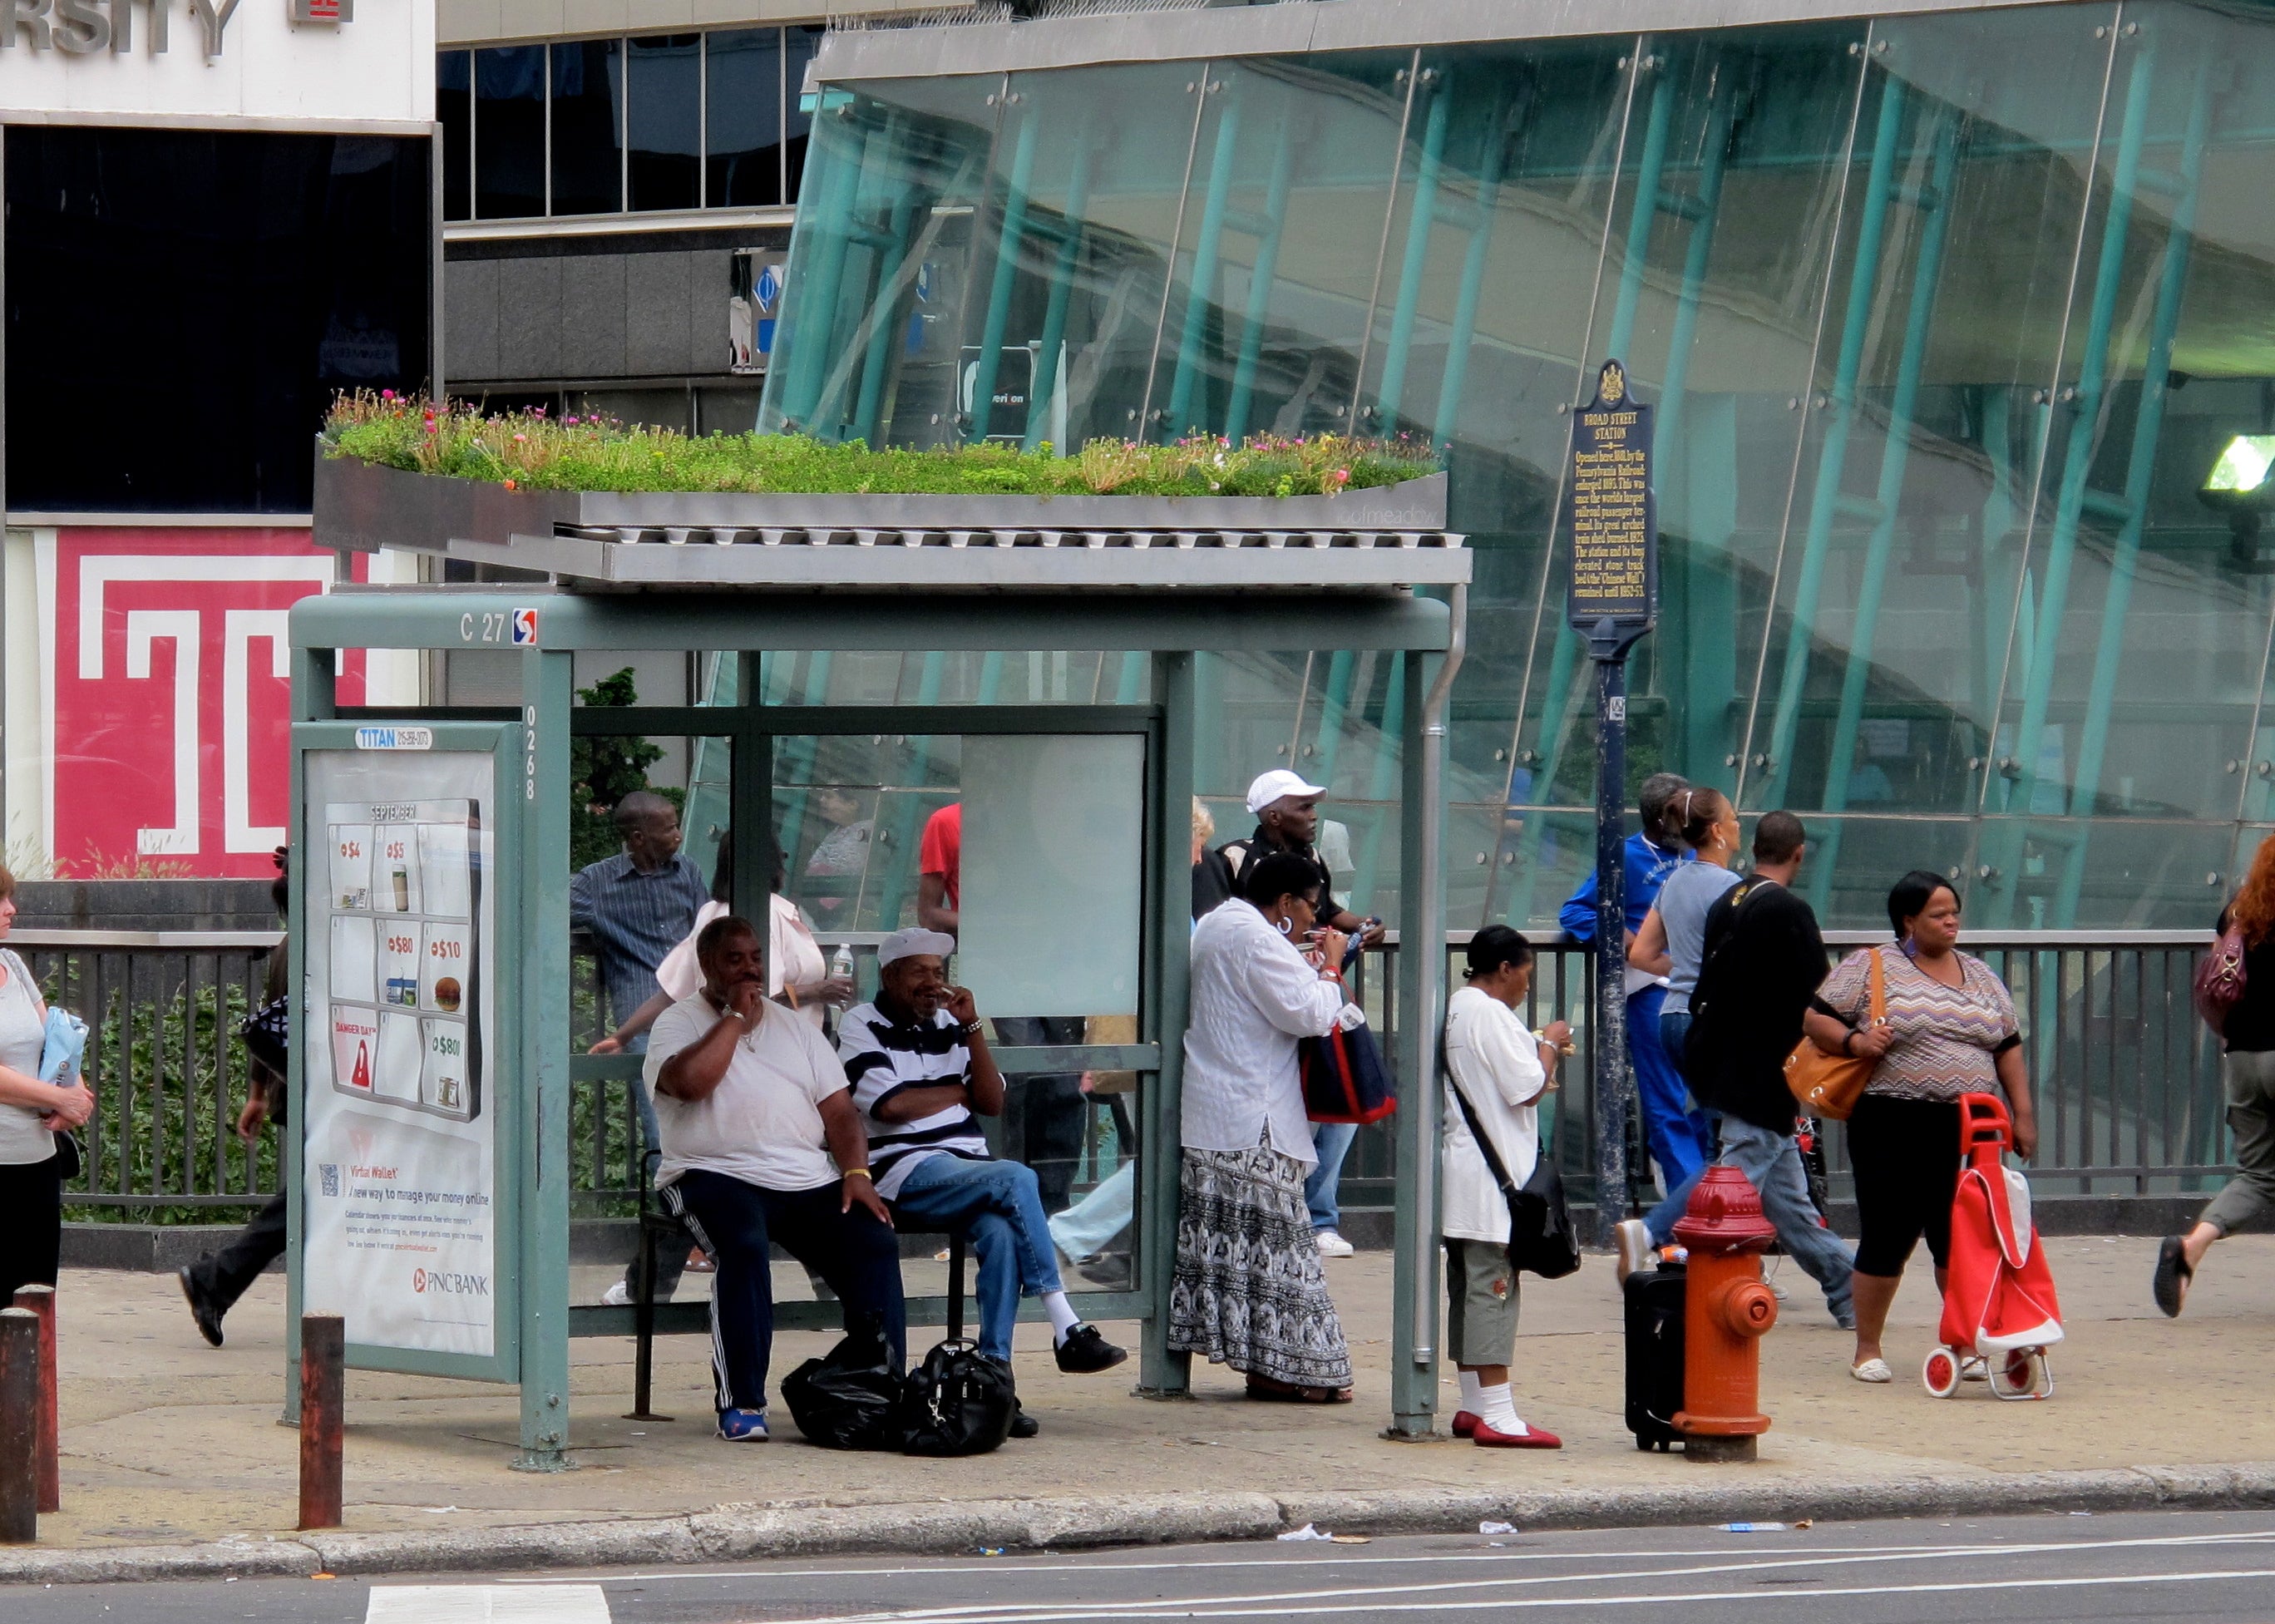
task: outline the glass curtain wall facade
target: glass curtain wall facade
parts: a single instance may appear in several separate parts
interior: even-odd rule
[[[1810,823],[1816,853],[1805,882],[1828,925],[1877,925],[1889,880],[1922,865],[1961,878],[1972,925],[2009,927],[2203,926],[2275,816],[2275,715],[2267,705],[2275,585],[2259,542],[2259,497],[2203,491],[2227,449],[2275,431],[2275,26],[2262,12],[2113,3],[1682,34],[834,84],[822,87],[763,425],[898,445],[1339,432],[1425,436],[1443,449],[1478,570],[1453,726],[1451,923],[1546,923],[1591,860],[1592,684],[1561,616],[1562,562],[1553,533],[1569,407],[1608,355],[1657,407],[1663,604],[1631,669],[1629,772],[1671,769]],[[1358,906],[1394,903],[1396,661],[1329,652],[1209,662],[1202,781],[1224,837],[1246,826],[1239,795],[1256,771],[1289,765],[1331,788]]]

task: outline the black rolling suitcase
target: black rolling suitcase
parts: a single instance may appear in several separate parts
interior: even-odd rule
[[[1681,1439],[1672,1422],[1683,1402],[1686,1272],[1682,1265],[1668,1264],[1653,1272],[1638,1271],[1624,1281],[1626,1383],[1626,1424],[1634,1434],[1638,1450],[1669,1449]]]

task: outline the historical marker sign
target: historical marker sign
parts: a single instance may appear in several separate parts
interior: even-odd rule
[[[1657,532],[1651,473],[1652,409],[1630,396],[1623,366],[1616,359],[1607,361],[1599,372],[1596,398],[1574,413],[1564,521],[1571,544],[1568,614],[1570,624],[1600,644],[1608,638],[1624,648],[1653,624],[1657,604]]]

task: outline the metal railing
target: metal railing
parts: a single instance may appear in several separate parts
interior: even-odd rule
[[[24,929],[10,938],[53,1001],[83,1015],[94,1030],[87,1067],[99,1109],[80,1136],[87,1165],[64,1194],[76,1216],[183,1221],[224,1219],[261,1204],[276,1184],[274,1136],[249,1148],[233,1132],[248,1069],[235,1025],[258,1002],[273,933],[97,932]],[[2023,1027],[2042,1136],[2033,1182],[2044,1193],[2187,1194],[2213,1186],[2226,1175],[2228,1142],[2216,1044],[2192,1014],[2188,985],[2208,932],[2016,932],[1973,933],[1962,943],[2007,979]],[[637,1057],[583,1058],[583,1049],[601,1032],[592,962],[580,955],[574,963],[571,1190],[578,1215],[626,1215],[637,1206],[640,1131],[633,1096]],[[1568,1019],[1578,1044],[1543,1120],[1576,1200],[1593,1199],[1591,954],[1560,934],[1540,935],[1530,1020]],[[1387,1123],[1362,1130],[1344,1169],[1345,1206],[1388,1205],[1394,1174]],[[1354,990],[1385,1035],[1398,1027],[1394,942],[1364,958]],[[870,986],[876,933],[825,933],[825,946],[851,945],[863,986]],[[1108,1116],[1092,1113],[1083,1182],[1110,1157]],[[1846,1145],[1836,1124],[1826,1138],[1836,1194],[1847,1190]],[[1877,933],[1832,932],[1826,940],[1840,951],[1886,940]],[[1630,1110],[1631,1167],[1645,1168]],[[1447,951],[1455,966],[1468,932],[1449,933]]]

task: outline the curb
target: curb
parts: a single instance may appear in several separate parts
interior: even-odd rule
[[[1029,1551],[1266,1538],[1309,1522],[1341,1532],[1379,1535],[1470,1532],[1483,1520],[1508,1521],[1526,1530],[1681,1525],[1742,1520],[1848,1521],[1911,1515],[2275,1507],[2275,1462],[1942,1477],[1785,1478],[1637,1489],[1495,1493],[1440,1490],[1320,1493],[1284,1498],[1243,1492],[856,1506],[729,1506],[671,1517],[548,1523],[433,1533],[317,1532],[268,1539],[237,1537],[193,1545],[67,1550],[0,1549],[0,1583],[99,1583],[211,1578],[451,1573],[756,1560],[851,1554],[950,1554],[980,1548]]]

